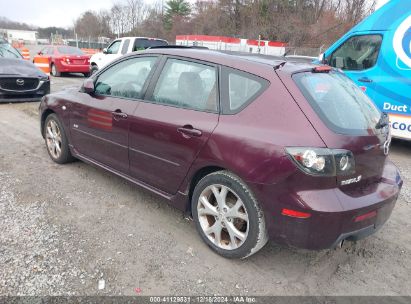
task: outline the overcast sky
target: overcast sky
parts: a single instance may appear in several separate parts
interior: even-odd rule
[[[119,2],[119,0],[0,0],[0,15],[14,21],[22,22],[43,27],[51,26],[68,27],[73,25],[73,20],[83,12],[87,10],[91,10],[110,9],[114,2]],[[378,0],[378,8],[389,0]],[[158,0],[145,0],[149,3],[154,3]]]

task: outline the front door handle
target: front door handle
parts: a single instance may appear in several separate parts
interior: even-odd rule
[[[363,77],[357,80],[360,82],[369,83],[371,83],[373,82],[373,80],[366,77]]]
[[[183,134],[183,136],[188,137],[198,137],[202,136],[202,131],[194,128],[193,127],[192,125],[184,125],[184,126],[177,129],[178,131],[179,132]]]
[[[114,119],[118,120],[123,119],[127,119],[128,115],[127,114],[122,112],[122,111],[118,109],[114,111],[113,110],[112,114],[114,118]]]

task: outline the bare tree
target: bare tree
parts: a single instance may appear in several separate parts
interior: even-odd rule
[[[128,21],[130,25],[131,29],[131,31],[136,31],[138,26],[143,22],[147,15],[147,7],[143,0],[127,0],[127,2],[126,6],[128,10]]]

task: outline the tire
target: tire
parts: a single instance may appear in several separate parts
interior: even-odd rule
[[[89,73],[83,73],[84,77],[86,78],[90,77],[91,74]]]
[[[51,69],[50,67],[51,74],[52,76],[57,77],[61,77],[61,73],[58,70],[55,64],[51,64]]]
[[[92,75],[94,74],[99,70],[97,65],[95,64],[94,64],[91,66],[90,73]]]
[[[75,159],[71,154],[69,147],[67,138],[62,124],[56,114],[51,114],[47,116],[44,124],[43,131],[46,147],[49,155],[51,159],[55,162],[59,164],[63,164],[71,162]]]
[[[247,258],[260,250],[268,241],[264,215],[263,211],[249,188],[239,177],[228,171],[219,171],[210,174],[201,179],[196,186],[193,193],[191,205],[193,218],[198,232],[206,244],[217,253],[226,258]],[[227,195],[219,196],[226,191]],[[216,196],[221,198],[219,203]],[[220,237],[216,237],[219,233]]]

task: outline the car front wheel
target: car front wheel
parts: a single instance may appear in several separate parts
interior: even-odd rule
[[[61,164],[67,163],[73,161],[74,159],[71,154],[69,149],[67,137],[66,137],[63,126],[56,114],[50,114],[46,119],[43,132],[48,153],[51,159],[55,162]]]
[[[192,215],[198,231],[203,240],[217,253],[227,258],[245,258],[259,251],[266,243],[268,239],[266,229],[264,215],[262,210],[248,186],[237,176],[227,171],[219,171],[205,176],[196,186],[193,193],[192,202]]]
[[[98,66],[94,64],[91,66],[90,73],[91,75],[95,74],[98,70]]]

